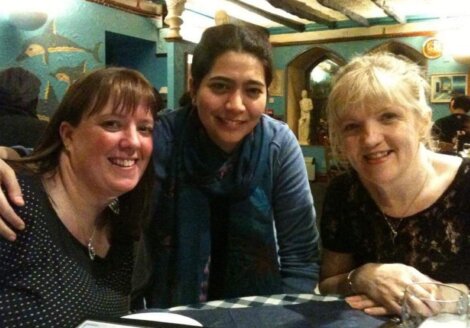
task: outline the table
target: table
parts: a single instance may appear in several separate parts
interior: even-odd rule
[[[316,327],[329,328],[375,328],[387,326],[387,318],[372,317],[360,311],[352,309],[343,299],[332,296],[324,296],[312,294],[282,294],[278,295],[246,297],[216,301],[186,306],[172,307],[169,311],[190,317],[202,323],[205,327],[220,328],[258,327],[263,328],[279,327],[292,328]]]

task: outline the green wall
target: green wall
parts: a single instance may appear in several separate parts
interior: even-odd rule
[[[274,68],[286,71],[287,66],[298,56],[304,53],[314,47],[320,47],[325,48],[335,53],[340,57],[348,60],[357,55],[363,54],[376,47],[391,40],[390,38],[382,38],[380,39],[357,40],[351,41],[315,43],[309,44],[282,46],[276,46],[273,48],[274,60]],[[458,63],[449,54],[445,54],[439,58],[428,60],[427,71],[428,76],[432,74],[453,73],[462,73],[467,74],[469,71],[469,66]],[[319,146],[301,146],[305,156],[311,156],[315,157],[317,174],[324,174],[326,170],[323,147]],[[393,39],[416,49],[421,52],[422,45],[428,37],[424,36],[416,36],[412,37],[403,37]],[[286,99],[282,96],[273,96],[273,102],[268,105],[277,114],[285,117],[286,113]],[[447,103],[429,103],[433,110],[433,121],[449,114]]]
[[[284,46],[278,46],[273,48],[274,60],[274,65],[276,69],[281,69],[285,70],[289,63],[298,56],[313,47],[320,46],[329,49],[344,59],[348,60],[354,56],[365,53],[383,43],[390,41],[390,38],[384,38],[380,39],[375,39],[350,41],[327,43],[329,42],[311,44]],[[462,73],[467,74],[469,70],[469,66],[458,63],[449,54],[444,54],[442,57],[428,60],[428,75],[434,74],[451,73]],[[428,37],[422,36],[408,37],[395,38],[394,40],[401,42],[421,51],[422,45]],[[437,119],[448,114],[448,104],[430,103],[433,110],[433,120]],[[279,113],[285,113],[285,97],[273,97],[275,102],[269,105]]]
[[[186,60],[187,54],[191,54],[194,50],[195,44],[183,41],[176,41],[174,42],[167,42],[167,61],[168,83],[168,108],[174,109],[178,108],[178,101],[181,96],[186,90],[187,67]]]
[[[74,77],[84,70],[88,71],[94,68],[105,66],[106,38],[107,32],[155,43],[157,39],[157,30],[152,19],[82,0],[62,0],[61,4],[65,9],[54,19],[49,19],[44,26],[32,31],[24,30],[13,24],[4,13],[0,17],[0,69],[16,66],[20,66],[34,73],[42,81],[40,100],[39,113],[48,116],[53,112],[68,86],[64,79],[66,75]],[[154,76],[159,73],[148,60],[142,66],[142,56],[136,56],[134,65],[131,57],[127,62],[128,66],[138,67],[153,84],[166,84],[166,79],[162,81]],[[43,54],[35,55],[42,46],[48,46],[49,51],[47,63]],[[152,56],[157,60],[155,55],[156,47],[145,47],[147,52],[155,52],[145,58]],[[26,52],[32,55],[18,61],[17,57]],[[37,44],[32,49],[31,44]],[[60,46],[74,46],[68,48]],[[161,72],[166,73],[166,68]]]

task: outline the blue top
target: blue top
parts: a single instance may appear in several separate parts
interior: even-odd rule
[[[311,293],[317,284],[319,270],[318,235],[311,193],[301,149],[294,135],[286,124],[263,115],[253,132],[245,138],[240,147],[232,154],[226,154],[209,140],[193,108],[184,108],[179,110],[163,114],[155,129],[154,140],[154,164],[156,175],[155,203],[152,220],[144,232],[144,241],[141,245],[135,275],[135,296],[145,296],[148,307],[166,307],[213,299],[281,293]]]

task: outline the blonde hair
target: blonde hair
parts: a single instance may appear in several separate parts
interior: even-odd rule
[[[342,136],[340,128],[344,116],[349,112],[357,109],[372,108],[379,104],[392,104],[413,111],[419,126],[421,141],[428,147],[432,147],[431,133],[432,121],[432,110],[425,99],[429,89],[429,85],[421,68],[416,64],[404,57],[388,53],[378,53],[356,57],[338,71],[333,80],[333,87],[328,99],[327,110],[330,142],[333,154],[342,164],[346,163],[342,148]]]

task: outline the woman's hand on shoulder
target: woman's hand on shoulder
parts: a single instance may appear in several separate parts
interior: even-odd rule
[[[356,303],[360,305],[362,310],[372,315],[395,314],[400,314],[401,304],[406,286],[411,283],[422,282],[431,282],[434,280],[423,274],[413,267],[402,264],[382,264],[370,263],[362,266],[357,269],[353,277],[353,285],[356,292],[366,295],[367,299],[362,302]],[[359,301],[354,298],[353,301]],[[369,305],[367,301],[371,302]]]
[[[15,212],[10,204],[10,202],[18,206],[23,206],[24,202],[19,184],[14,171],[6,162],[0,159],[0,186],[1,184],[0,193],[0,236],[12,241],[16,239],[16,234],[14,229],[20,230],[24,229],[24,223],[21,219]]]

